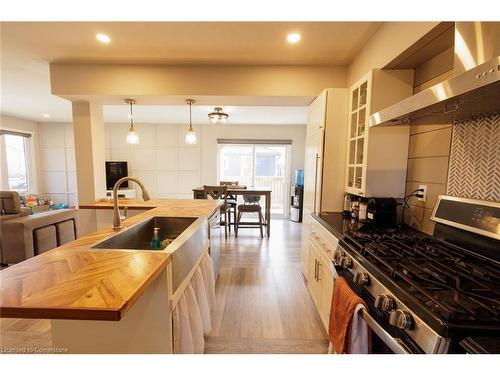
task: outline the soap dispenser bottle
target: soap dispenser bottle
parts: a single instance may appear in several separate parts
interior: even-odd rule
[[[151,248],[156,250],[161,248],[161,243],[158,232],[160,228],[154,228],[153,238],[152,239],[150,244]]]

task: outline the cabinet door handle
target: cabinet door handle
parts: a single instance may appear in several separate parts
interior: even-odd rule
[[[321,263],[319,260],[317,263],[317,270],[318,268],[317,272],[317,276],[316,280],[319,282],[321,279],[319,277],[319,268],[321,264]]]
[[[317,280],[317,259],[315,259],[315,263],[314,274],[314,279]]]

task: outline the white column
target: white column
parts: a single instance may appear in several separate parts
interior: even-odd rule
[[[78,200],[79,204],[86,203],[92,203],[101,198],[105,197],[106,191],[105,168],[105,136],[102,109],[102,105],[83,101],[72,102],[75,151],[77,183]]]

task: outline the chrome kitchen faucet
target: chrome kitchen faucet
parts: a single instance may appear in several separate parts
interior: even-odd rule
[[[142,195],[144,201],[150,200],[149,194],[142,182],[138,179],[134,177],[123,177],[116,182],[113,189],[114,210],[113,213],[113,230],[121,230],[121,222],[122,218],[120,215],[118,204],[118,190],[122,183],[126,181],[132,181],[137,183],[141,189]]]

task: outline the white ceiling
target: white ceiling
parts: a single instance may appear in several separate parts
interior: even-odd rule
[[[62,22],[3,22],[1,28],[1,112],[12,116],[39,121],[71,122],[71,106],[68,101],[51,95],[50,86],[49,63],[55,61],[141,62],[169,64],[246,64],[261,65],[265,64],[296,65],[344,65],[349,63],[381,23],[370,22],[223,22]],[[302,41],[294,46],[285,42],[286,35],[293,30],[302,33]],[[294,111],[279,109],[268,115],[271,119],[289,118]],[[107,33],[113,41],[108,45],[101,44],[94,39],[97,32]],[[256,120],[260,114],[268,116],[260,109],[247,108],[241,112]],[[164,118],[163,111],[157,110],[157,117],[144,112],[144,116],[155,123]],[[51,114],[51,119],[42,118],[43,113]],[[268,118],[262,118],[259,123],[265,123]],[[236,113],[233,121],[240,121]]]

